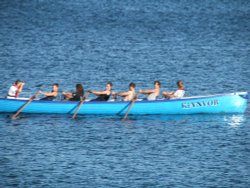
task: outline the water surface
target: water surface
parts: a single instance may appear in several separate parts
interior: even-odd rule
[[[161,80],[163,91],[176,89],[176,80],[182,79],[185,83],[187,96],[244,91],[249,91],[250,62],[250,37],[249,33],[250,5],[248,1],[178,1],[98,1],[66,1],[38,0],[32,1],[2,0],[0,4],[0,96],[5,96],[11,83],[17,79],[23,79],[26,84],[21,96],[31,96],[40,89],[50,91],[52,82],[60,83],[60,90],[65,91],[74,89],[75,84],[79,82],[83,84],[86,90],[91,89],[100,90],[104,88],[107,81],[113,81],[115,91],[127,90],[128,84],[133,81],[137,84],[137,89],[153,88],[153,80]],[[241,187],[245,188],[250,186],[249,138],[250,122],[249,102],[246,114],[237,114],[166,116],[133,116],[127,121],[120,121],[120,117],[112,116],[80,116],[73,122],[68,115],[40,115],[22,114],[18,120],[11,120],[8,114],[0,114],[0,187]]]

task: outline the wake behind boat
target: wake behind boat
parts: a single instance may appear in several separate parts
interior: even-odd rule
[[[235,93],[223,94],[203,96],[191,97],[185,97],[181,99],[174,99],[170,100],[164,99],[150,101],[144,100],[136,100],[133,105],[130,111],[129,115],[153,115],[162,114],[160,115],[169,114],[188,114],[211,113],[244,113],[247,107],[248,92],[237,92]],[[22,113],[39,113],[54,114],[73,114],[78,106],[79,102],[71,101],[49,101],[33,100],[27,107],[23,109]],[[78,112],[78,114],[105,115],[124,115],[126,112],[131,102],[117,101],[109,101],[105,102],[95,101],[86,101],[81,107]],[[0,98],[0,113],[14,113],[18,111],[29,99],[14,99]]]

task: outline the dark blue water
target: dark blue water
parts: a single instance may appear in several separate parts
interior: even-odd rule
[[[177,79],[182,79],[186,86],[187,96],[242,91],[249,91],[250,78],[250,1],[184,1],[148,1],[144,0],[116,1],[83,1],[77,0],[71,1],[33,0],[35,1],[1,0],[0,7],[0,95],[4,97],[12,82],[18,78],[24,80],[26,84],[22,96],[31,96],[40,89],[50,91],[52,83],[58,82],[61,90],[72,90],[77,82],[83,83],[85,89],[103,89],[107,81],[113,81],[115,91],[126,90],[129,82],[134,81],[139,89],[152,88],[154,80],[161,80],[163,90],[173,90]],[[120,121],[119,117],[95,116],[78,116],[77,121],[72,121],[68,115],[34,115],[22,114],[18,120],[11,120],[8,114],[0,114],[0,187],[245,187],[250,187],[250,115],[248,102],[248,108],[245,114],[194,115],[184,116],[150,116],[130,117],[128,121]]]

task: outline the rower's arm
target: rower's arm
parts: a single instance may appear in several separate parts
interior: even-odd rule
[[[98,96],[99,95],[105,94],[108,95],[108,91],[92,91],[90,92]]]
[[[157,92],[157,90],[155,89],[151,90],[140,90],[140,93],[145,94],[149,94]]]
[[[131,93],[127,92],[119,92],[117,93],[116,94],[116,95],[124,97],[129,95]]]
[[[57,92],[53,91],[55,92],[39,92],[42,94],[46,96],[57,96]]]
[[[21,93],[23,89],[24,83],[22,83],[18,89],[18,92]]]

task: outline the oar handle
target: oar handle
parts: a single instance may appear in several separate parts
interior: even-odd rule
[[[37,97],[40,93],[38,91],[34,96],[30,97],[30,99],[16,112],[12,117],[12,119],[14,119],[21,113],[23,109]]]

